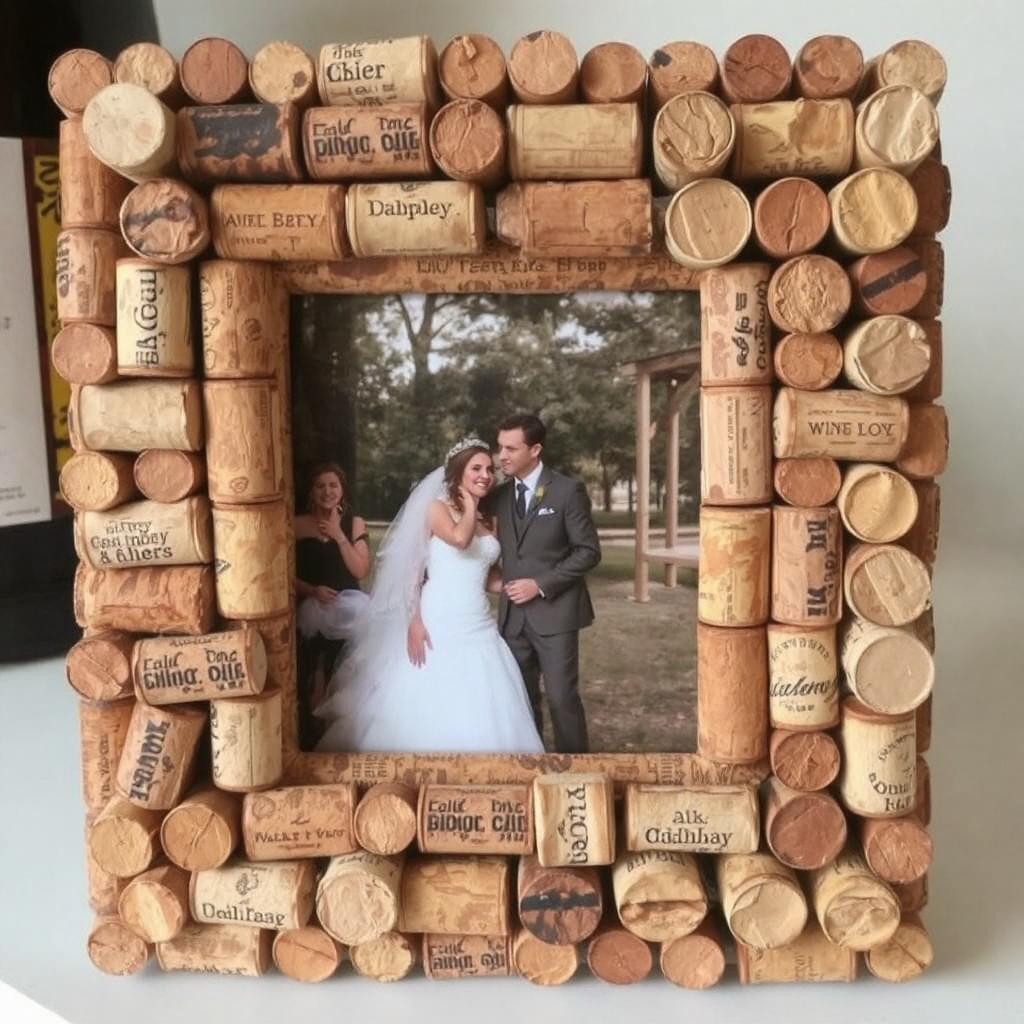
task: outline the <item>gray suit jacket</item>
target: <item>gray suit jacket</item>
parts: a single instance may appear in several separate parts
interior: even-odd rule
[[[518,634],[522,615],[538,635],[551,635],[579,630],[589,625],[595,617],[584,575],[600,563],[600,543],[591,515],[591,504],[584,485],[545,466],[525,518],[520,521],[516,515],[514,481],[507,481],[495,491],[493,499],[502,554],[503,581],[525,578],[534,578],[545,595],[518,607],[502,593],[498,615],[499,630]]]

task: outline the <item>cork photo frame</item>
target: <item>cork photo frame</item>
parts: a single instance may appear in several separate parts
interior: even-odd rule
[[[112,974],[135,973],[155,950],[162,968],[262,974],[270,963],[307,981],[349,949],[355,970],[386,981],[405,976],[419,957],[429,978],[513,973],[545,985],[569,980],[584,954],[593,975],[620,984],[647,976],[658,944],[662,974],[685,988],[715,985],[727,963],[707,892],[716,892],[744,981],[854,980],[861,952],[877,977],[906,981],[931,963],[931,944],[920,918],[932,856],[928,751],[935,666],[930,594],[949,430],[942,395],[943,230],[951,204],[936,115],[947,69],[934,47],[907,39],[866,63],[858,44],[840,35],[811,39],[793,62],[779,41],[759,34],[738,39],[721,62],[699,43],[668,43],[647,61],[625,43],[598,45],[581,62],[566,37],[546,30],[520,38],[507,57],[487,36],[457,36],[439,55],[429,37],[324,45],[316,60],[292,43],[271,42],[250,60],[227,39],[199,39],[179,61],[153,43],[129,47],[114,64],[92,51],[71,51],[52,66],[49,91],[62,112],[55,366],[71,386],[67,425],[74,454],[61,471],[61,492],[76,514],[75,614],[84,636],[67,655],[67,677],[79,700],[94,964]],[[652,566],[671,587],[686,564],[677,535],[678,459],[666,459],[664,533],[651,529],[652,437],[679,445],[679,409],[691,396],[700,408],[700,466],[696,604],[696,750],[573,753],[317,752],[304,748],[298,674],[294,352],[316,344],[316,297],[563,295],[692,294],[699,303],[699,344],[669,343],[608,368],[631,389],[635,450],[632,599],[640,609],[653,599]],[[335,356],[301,386],[337,400]],[[364,384],[358,402],[395,402],[382,379]],[[655,417],[653,388],[669,392]]]

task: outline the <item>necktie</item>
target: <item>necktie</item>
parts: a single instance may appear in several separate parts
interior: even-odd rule
[[[515,507],[517,516],[521,519],[525,517],[526,511],[526,504],[525,497],[527,489],[527,485],[519,480],[516,486],[517,494]]]

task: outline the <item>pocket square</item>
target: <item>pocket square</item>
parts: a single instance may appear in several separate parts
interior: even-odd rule
[[[557,510],[553,508],[549,507],[541,507],[537,513],[538,517],[556,514]]]

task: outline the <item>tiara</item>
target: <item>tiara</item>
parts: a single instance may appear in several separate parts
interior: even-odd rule
[[[446,467],[454,457],[464,451],[474,448],[482,448],[490,452],[491,446],[486,442],[475,436],[471,435],[461,439],[449,449],[445,457],[444,463]]]

